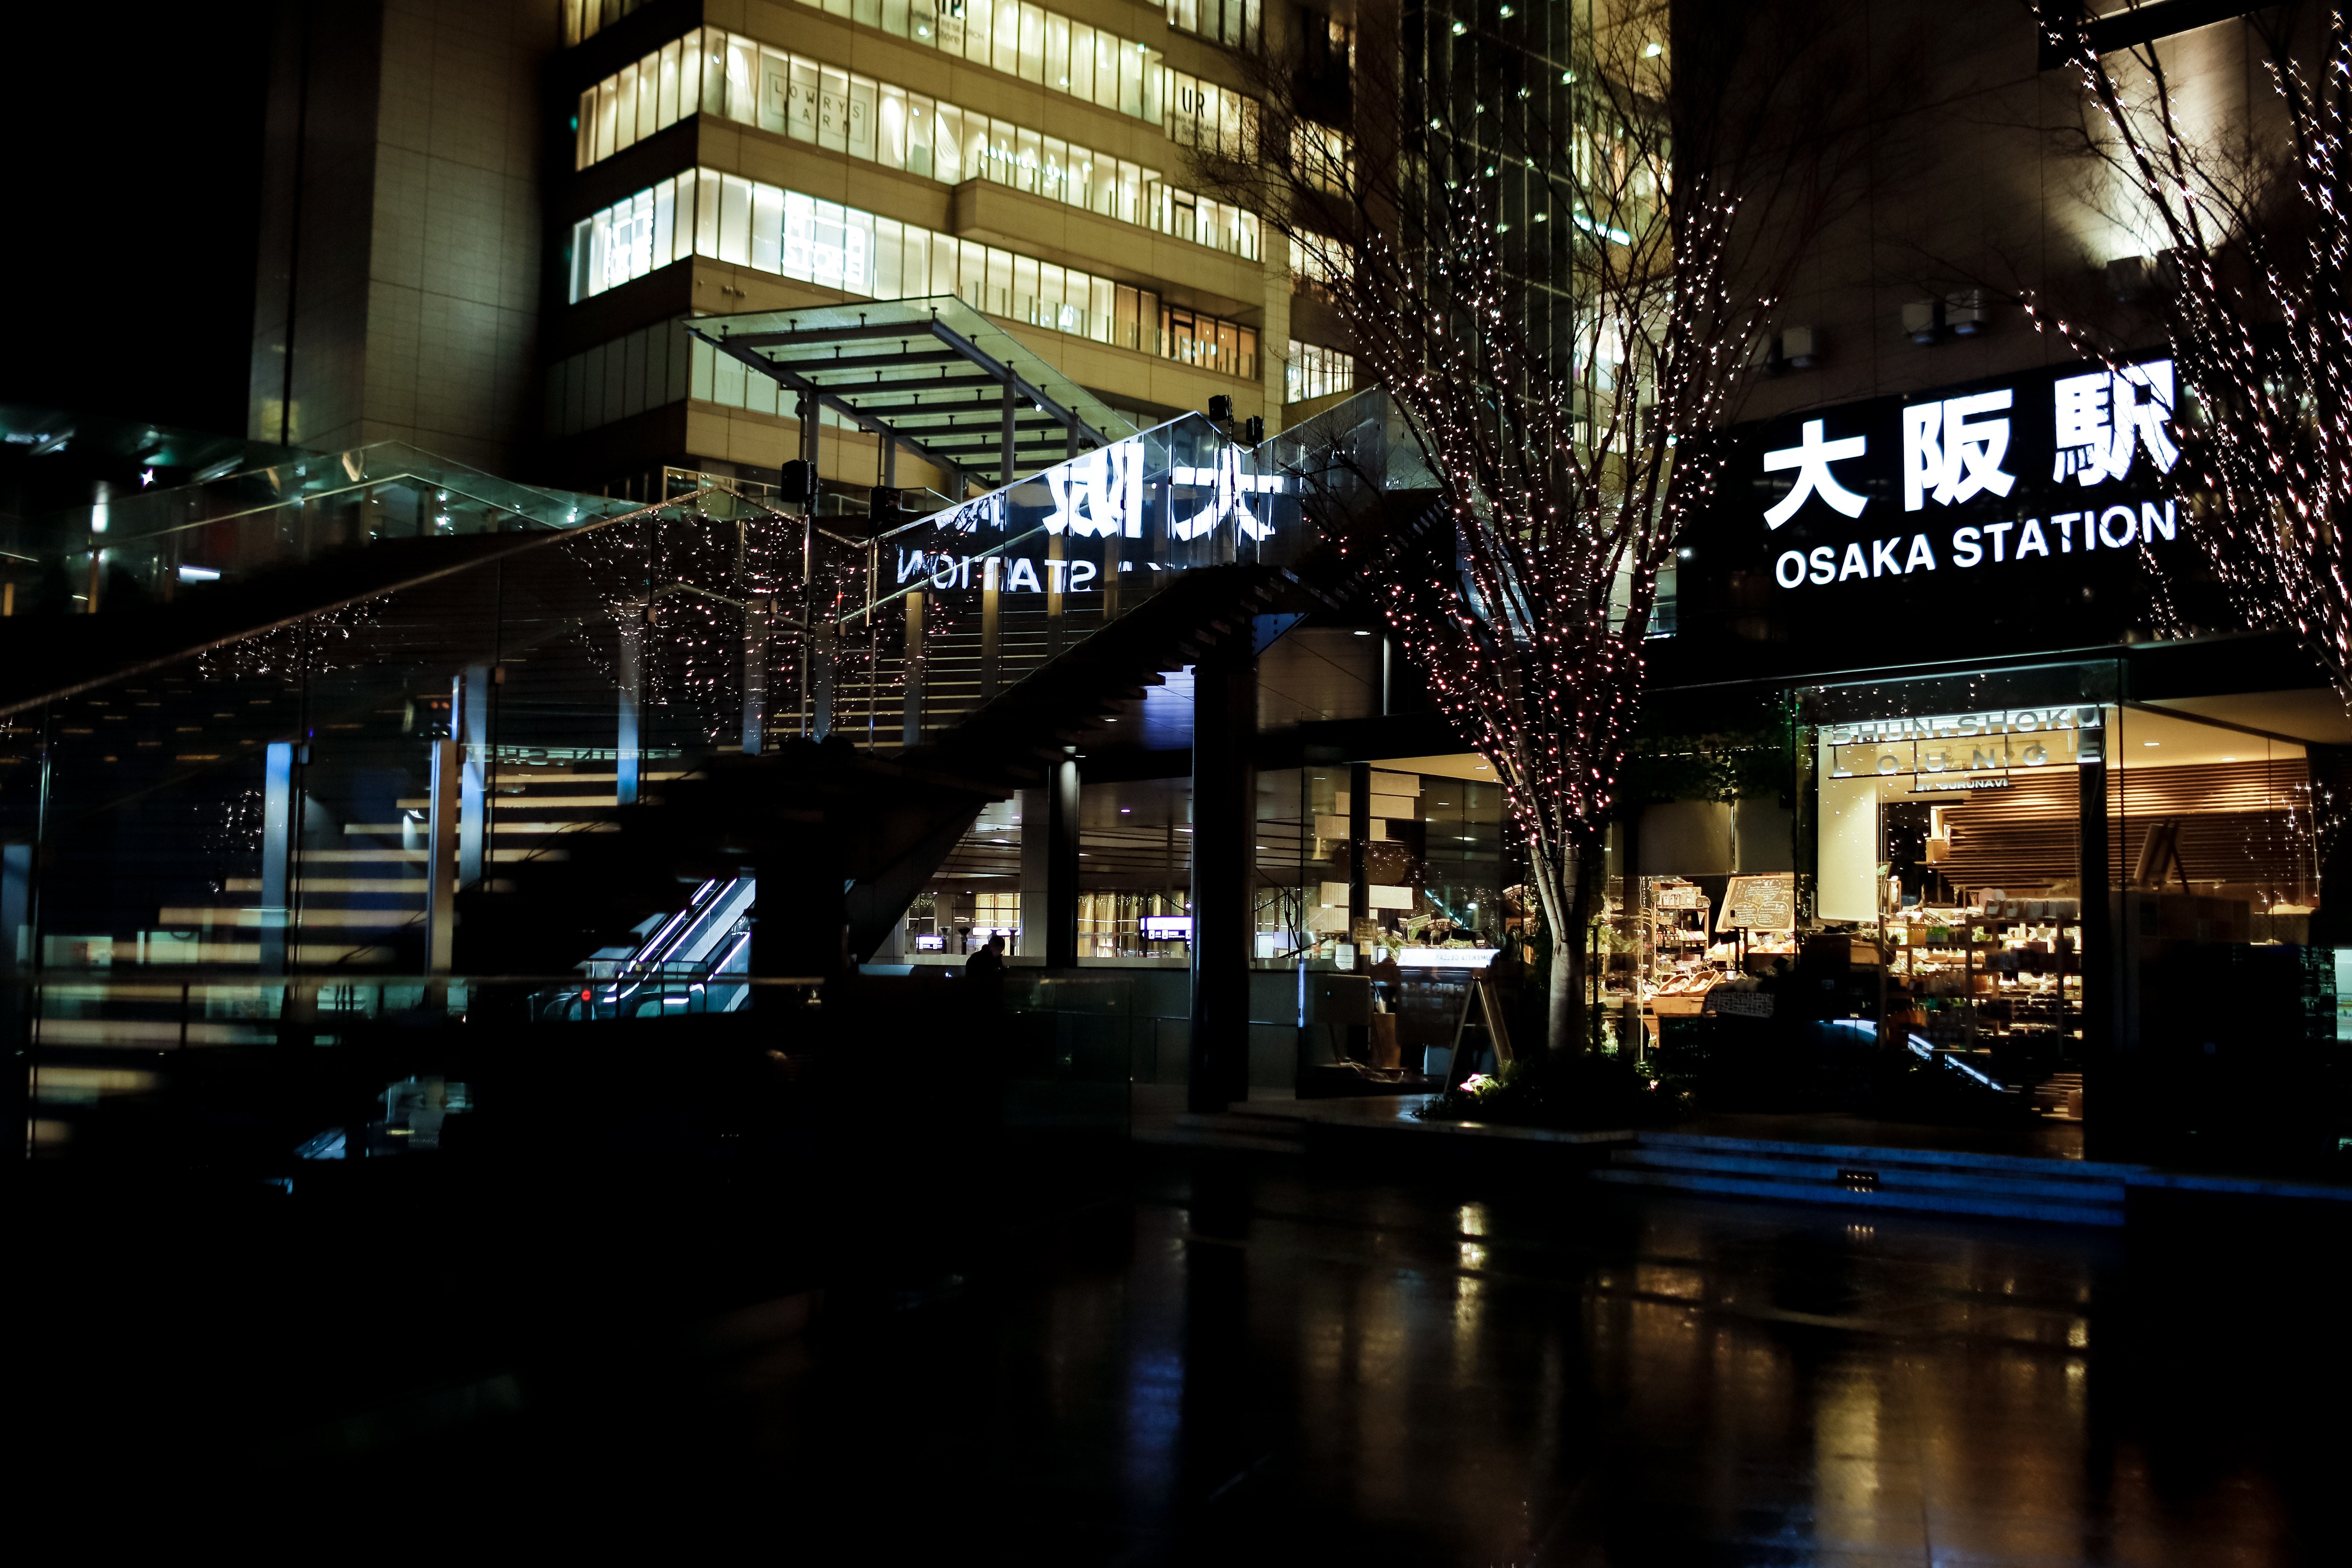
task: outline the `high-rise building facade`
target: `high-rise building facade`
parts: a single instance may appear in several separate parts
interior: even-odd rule
[[[1244,136],[1250,116],[1240,58],[1298,16],[1267,17],[1259,0],[1060,0],[1056,8],[1011,0],[521,1],[466,16],[386,0],[363,9],[291,5],[279,40],[250,422],[255,436],[324,447],[394,437],[501,471],[633,493],[667,465],[756,475],[802,450],[793,399],[693,341],[679,323],[693,317],[952,295],[987,316],[1050,368],[1139,424],[1230,397],[1234,416],[1281,427],[1284,405],[1350,388],[1353,363],[1333,331],[1294,344],[1288,249],[1250,215],[1187,187],[1189,148]],[[846,422],[821,433],[820,473],[844,489],[876,482],[877,439]],[[909,461],[898,482],[944,488],[950,477]]]

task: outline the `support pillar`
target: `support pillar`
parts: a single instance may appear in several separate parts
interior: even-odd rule
[[[926,593],[919,589],[905,595],[904,692],[902,716],[902,746],[911,748],[920,744],[924,707]]]
[[[28,842],[0,844],[0,1120],[13,1137],[22,1137],[28,1130],[32,979],[37,972],[34,922],[35,845]],[[20,1142],[8,1160],[14,1176],[22,1179],[24,1145]]]
[[[806,634],[807,657],[811,676],[809,731],[816,741],[824,741],[833,732],[835,710],[837,628],[828,617],[830,606],[819,606]]]
[[[1003,388],[1001,410],[999,488],[1011,485],[1016,477],[1014,469],[1016,443],[1015,429],[1017,401],[1013,386],[1008,378]]]
[[[1258,723],[1254,645],[1246,636],[1227,636],[1203,656],[1194,668],[1192,808],[1191,1054],[1188,1100],[1192,1111],[1213,1111],[1247,1096],[1250,959],[1252,952],[1255,814],[1255,784],[1252,750]]]
[[[1370,839],[1370,803],[1371,771],[1370,763],[1359,763],[1349,765],[1349,829],[1350,851],[1349,893],[1349,942],[1354,942],[1358,923],[1370,917],[1369,881],[1366,854]],[[1359,963],[1367,963],[1369,958],[1360,955]]]
[[[458,847],[459,767],[458,741],[446,735],[430,742],[428,797],[426,945],[425,973],[436,976],[448,974],[452,963],[455,919],[454,900]]]
[[[1068,564],[1066,534],[1048,535],[1044,567],[1046,578],[1045,605],[1047,630],[1046,658],[1057,658],[1064,648],[1066,616],[1066,596]]]
[[[1046,886],[1045,894],[1046,916],[1045,948],[1048,967],[1075,968],[1078,956],[1080,826],[1080,786],[1078,764],[1074,757],[1066,757],[1049,767],[1045,790]]]
[[[463,888],[477,883],[484,877],[488,819],[493,798],[488,789],[490,752],[489,717],[490,666],[471,666],[453,680],[453,733],[460,742],[459,816],[457,845],[457,886]]]
[[[820,824],[805,841],[762,853],[758,866],[748,868],[756,879],[756,893],[749,916],[751,933],[748,971],[756,979],[816,979],[829,984],[850,973],[843,847],[837,833],[825,831]],[[786,987],[753,987],[751,1008],[804,1019],[803,994]]]
[[[1024,957],[1048,957],[1047,932],[1049,929],[1050,845],[1048,788],[1022,789],[1015,796],[1020,826],[1019,927],[1012,951]]]
[[[764,748],[764,734],[768,700],[767,644],[772,630],[774,600],[766,596],[748,599],[745,611],[742,737],[742,749],[747,755],[760,755]]]
[[[1001,585],[1005,565],[1002,557],[991,556],[983,560],[981,601],[981,658],[980,678],[982,701],[992,700],[999,692],[1001,681]]]
[[[2137,1120],[2131,1077],[2119,1024],[2124,947],[2114,914],[2109,869],[2111,826],[2108,800],[2108,768],[2100,732],[2101,757],[2079,764],[2079,875],[2081,897],[2081,949],[2075,956],[2081,976],[2085,1148],[2096,1145],[2103,1157],[2126,1155],[2134,1146],[2132,1123]],[[2091,744],[2091,731],[2077,731],[2078,744]]]
[[[260,973],[268,977],[286,973],[288,928],[289,923],[294,821],[293,784],[294,742],[269,742],[266,750],[262,851],[261,905],[257,912]]]
[[[625,607],[616,638],[616,677],[620,689],[616,737],[616,803],[624,805],[635,804],[639,798],[640,767],[640,705],[642,688],[642,658],[646,605],[635,605]]]

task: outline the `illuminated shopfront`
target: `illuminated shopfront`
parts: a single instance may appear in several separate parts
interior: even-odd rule
[[[2195,540],[2198,498],[2179,485],[2171,363],[2157,358],[2120,373],[2077,365],[1795,415],[1736,432],[1718,506],[1694,531],[1653,707],[1737,702],[1785,726],[1785,859],[1792,904],[1783,971],[1806,974],[1802,997],[1711,919],[1665,937],[1655,889],[1680,878],[1719,908],[1727,858],[1643,845],[1643,989],[1651,1030],[1677,1012],[1768,1013],[1773,1003],[1689,1003],[1743,979],[1801,1011],[1819,1037],[1908,1053],[2058,1119],[2131,1119],[2149,1137],[2247,1137],[2250,1123],[2295,1119],[2278,1089],[2324,1069],[2336,1037],[2336,931],[2322,890],[2336,838],[2329,817],[2352,728],[2326,683],[2285,638],[2242,633],[2206,578]]]

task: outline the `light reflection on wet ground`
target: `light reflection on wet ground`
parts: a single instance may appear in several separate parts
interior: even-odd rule
[[[579,1337],[443,1397],[457,1414],[400,1416],[274,1466],[269,1487],[357,1505],[425,1496],[562,1535],[622,1519],[657,1522],[677,1546],[754,1531],[780,1556],[814,1562],[1563,1564],[2268,1564],[2336,1560],[2347,1359],[2339,1344],[2341,1237],[2235,1223],[2088,1234],[1591,1194],[1587,1188],[1386,1183],[1360,1173],[1208,1158],[1151,1165],[1128,1194],[1024,1230],[904,1288],[835,1293],[806,1334],[788,1310],[740,1314],[700,1336]]]
[[[1445,1193],[1211,1165],[1164,1172],[1137,1199],[1061,1228],[927,1306],[835,1318],[783,1376],[715,1395],[761,1436],[764,1458],[729,1458],[743,1486],[782,1502],[829,1500],[899,1531],[907,1549],[1013,1542],[1028,1562],[1843,1564],[2280,1563],[2326,1555],[2345,1363],[2325,1335],[2333,1304],[2262,1289],[2275,1258],[2246,1257],[2222,1289],[2210,1255],[2166,1257],[2195,1238],[1979,1227],[1667,1201],[1592,1205],[1580,1195]]]

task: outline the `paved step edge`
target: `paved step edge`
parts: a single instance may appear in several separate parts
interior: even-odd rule
[[[1133,1131],[1131,1142],[1160,1147],[1175,1147],[1304,1156],[1307,1148],[1301,1142],[1213,1129],[1188,1127],[1164,1127]]]
[[[1609,1167],[1590,1173],[1597,1180],[1609,1184],[1865,1209],[1886,1209],[1938,1214],[1951,1214],[2117,1227],[2126,1223],[2124,1206],[2087,1206],[2027,1203],[1980,1196],[1942,1196],[1917,1193],[1857,1192],[1837,1187]]]
[[[2148,1168],[2141,1165],[1944,1150],[1933,1150],[1742,1139],[1712,1135],[1646,1131],[1639,1134],[1639,1143],[1648,1147],[1704,1149],[1752,1153],[1786,1154],[1845,1161],[1874,1161],[1881,1164],[1955,1169],[2010,1169],[2024,1172],[2046,1172],[2054,1168],[2069,1173],[2119,1179],[2142,1175]]]
[[[1793,1159],[1762,1159],[1696,1151],[1658,1151],[1638,1148],[1616,1152],[1612,1161],[1618,1165],[1666,1170],[1677,1169],[1836,1182],[1842,1168],[1865,1168],[1878,1174],[1883,1191],[1893,1175],[1906,1190],[1934,1189],[1997,1191],[2060,1198],[2082,1197],[2105,1202],[2123,1202],[2127,1185],[2120,1179],[2091,1177],[2056,1181],[2041,1173],[1979,1172],[1975,1173],[1917,1169],[1859,1161],[1843,1167],[1837,1163],[1808,1163]]]

